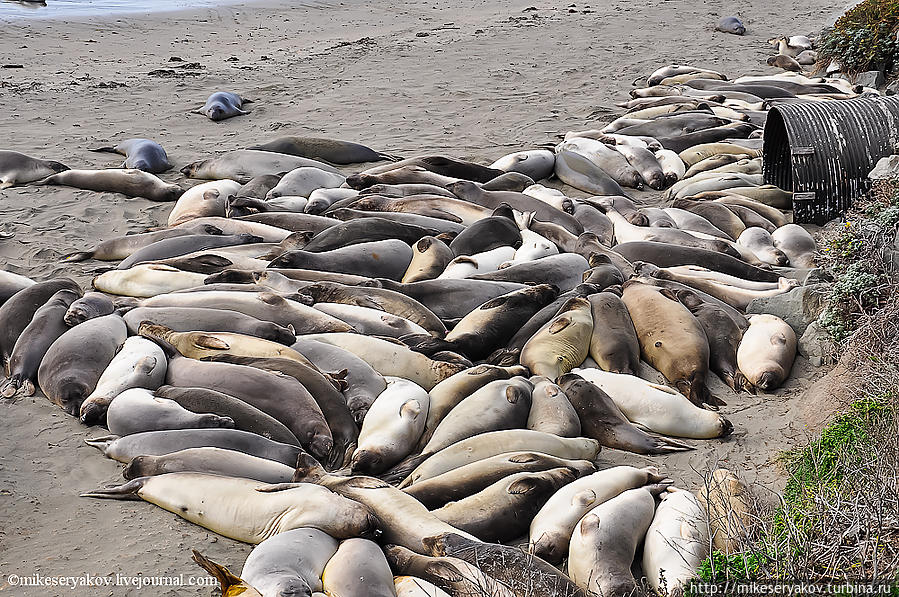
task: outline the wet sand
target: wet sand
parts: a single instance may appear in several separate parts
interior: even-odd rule
[[[150,137],[162,143],[177,168],[161,177],[188,186],[177,170],[191,161],[286,134],[317,134],[361,142],[395,155],[440,152],[487,163],[510,151],[556,143],[564,132],[610,120],[636,79],[667,63],[693,63],[734,75],[766,72],[767,39],[779,34],[813,34],[841,4],[841,0],[797,0],[785,16],[775,4],[762,0],[711,4],[698,0],[606,1],[599,3],[461,0],[456,2],[334,3],[306,7],[272,3],[77,22],[34,20],[5,24],[0,43],[0,64],[22,64],[24,68],[0,69],[0,137],[3,147],[89,169],[120,164],[117,156],[86,151],[91,146],[129,137]],[[0,402],[0,595],[212,595],[211,588],[111,587],[66,589],[9,587],[7,575],[109,576],[168,575],[204,576],[189,558],[194,548],[238,572],[250,547],[217,536],[146,503],[79,499],[78,493],[121,480],[119,465],[83,443],[84,437],[105,434],[104,428],[87,429],[40,397]],[[55,275],[72,275],[85,287],[102,262],[60,263],[59,257],[102,240],[163,223],[171,206],[105,193],[30,186],[0,192],[0,267],[41,279]],[[703,470],[717,461],[767,485],[780,483],[775,456],[805,436],[800,395],[822,373],[800,358],[786,387],[776,396],[732,396],[717,382],[713,387],[729,404],[721,410],[734,423],[735,433],[727,439],[695,443],[697,451],[653,459],[607,450],[604,461],[635,464],[654,463],[685,487],[694,488]],[[251,115],[216,123],[189,112],[215,90],[232,90],[255,100]],[[713,32],[718,17],[738,10],[750,30],[744,38]]]

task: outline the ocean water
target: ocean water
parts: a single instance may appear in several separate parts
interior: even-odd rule
[[[177,10],[239,3],[239,0],[230,1],[226,0],[45,0],[45,2],[29,2],[17,0],[0,0],[0,19],[7,20],[43,18],[58,19],[101,16],[113,16],[130,13],[146,13]]]

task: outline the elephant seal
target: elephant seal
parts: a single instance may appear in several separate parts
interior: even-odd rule
[[[550,379],[540,376],[532,376],[529,381],[535,386],[532,392],[531,407],[526,428],[532,430],[555,434],[561,437],[581,437],[581,423],[577,413],[563,390]]]
[[[706,386],[709,364],[709,344],[702,327],[693,315],[670,290],[631,280],[624,284],[622,299],[630,314],[638,337],[643,358],[659,372],[682,393],[698,406],[708,403],[714,406],[725,404],[721,400],[711,395]]]
[[[582,137],[570,137],[557,146],[558,151],[570,151],[588,159],[610,176],[620,185],[636,189],[642,189],[645,181],[635,167],[631,165],[623,154],[601,141],[595,139]]]
[[[425,544],[430,554],[439,557],[453,557],[461,559],[476,567],[489,576],[509,586],[517,597],[528,597],[535,594],[574,597],[586,597],[586,593],[569,578],[547,562],[535,557],[516,547],[472,541],[458,535],[443,534],[425,539]]]
[[[263,174],[252,179],[248,182],[242,185],[238,192],[233,196],[236,198],[250,198],[264,200],[268,192],[275,187],[282,178],[280,174]]]
[[[367,174],[377,174],[387,172],[408,166],[422,168],[430,172],[446,177],[471,181],[478,183],[486,183],[502,175],[505,171],[442,155],[427,155],[407,159],[394,163],[373,167],[363,172]]]
[[[69,167],[55,161],[43,160],[12,151],[0,150],[0,190],[20,184],[42,180],[54,174],[66,171]]]
[[[123,194],[129,197],[138,197],[159,202],[169,202],[177,200],[183,191],[178,185],[167,183],[150,173],[135,169],[108,169],[104,170],[66,170],[37,181],[38,185],[59,185],[100,192],[114,192]]]
[[[720,468],[706,475],[704,484],[695,494],[704,512],[708,513],[712,544],[715,549],[726,554],[732,554],[740,551],[743,542],[748,536],[752,523],[752,511],[755,501],[749,488],[732,472],[726,469]]]
[[[228,179],[222,179],[197,185],[189,189],[182,194],[169,214],[167,222],[168,227],[174,227],[198,218],[207,217],[222,217],[226,216],[229,196],[237,192],[241,186],[239,182]]]
[[[393,574],[382,550],[378,544],[370,540],[352,537],[341,542],[335,554],[328,560],[321,577],[323,588],[326,594],[348,597],[396,597]]]
[[[170,238],[158,241],[136,251],[119,263],[117,269],[127,269],[137,264],[180,256],[203,250],[235,246],[262,242],[262,237],[245,233],[234,235],[189,235]]]
[[[639,371],[640,359],[640,345],[633,322],[625,304],[617,294],[610,292],[602,292],[588,296],[594,323],[594,330],[590,340],[589,355],[603,370],[634,375]]]
[[[777,282],[780,277],[778,273],[753,266],[731,256],[701,248],[680,246],[650,241],[636,241],[625,243],[615,246],[612,250],[631,262],[642,261],[648,262],[660,267],[668,267],[684,265],[697,265],[748,280],[763,282]]]
[[[335,556],[339,545],[338,541],[328,534],[317,529],[307,528],[297,528],[270,537],[255,547],[246,560],[240,575],[242,579],[265,595],[286,595],[307,596],[323,590],[322,576],[329,560]]]
[[[66,331],[49,347],[38,369],[38,382],[41,389],[48,399],[72,416],[78,416],[81,404],[95,388],[102,374],[126,339],[127,329],[121,317],[117,315],[109,315],[90,320]]]
[[[664,479],[653,466],[640,469],[630,466],[615,466],[580,478],[567,485],[551,496],[533,519],[529,532],[529,553],[556,565],[567,556],[571,538],[580,520],[592,509],[628,490],[664,482]]]
[[[113,261],[125,259],[134,252],[157,241],[178,236],[206,234],[213,235],[222,234],[222,230],[210,224],[200,223],[189,223],[177,228],[167,228],[151,232],[128,235],[107,240],[99,243],[89,250],[70,253],[63,257],[62,261],[83,261],[89,259],[95,259],[107,261]]]
[[[581,364],[588,355],[590,342],[593,332],[593,323],[590,304],[585,298],[574,297],[567,300],[552,319],[533,335],[524,345],[521,351],[521,363],[529,368],[532,374],[545,376],[551,379],[555,379]]]
[[[87,292],[80,298],[72,302],[64,316],[64,321],[69,327],[73,327],[90,319],[103,316],[109,315],[115,312],[116,308],[114,303],[107,295],[97,292]]]
[[[367,362],[354,354],[337,346],[304,338],[298,337],[293,347],[307,357],[322,371],[335,371],[346,372],[344,379],[348,386],[344,391],[346,402],[356,422],[361,425],[368,410],[378,395],[386,389],[387,384],[383,376],[372,368]]]
[[[319,269],[341,273],[382,277],[399,281],[402,278],[412,259],[412,251],[409,245],[400,240],[391,239],[362,243],[318,253],[304,250],[289,251],[270,261],[269,268],[298,268]]]
[[[344,165],[368,162],[388,161],[397,161],[399,157],[376,151],[362,144],[326,138],[314,137],[284,136],[263,144],[248,147],[248,149],[280,153],[302,157],[323,160],[330,163]]]
[[[776,229],[772,235],[774,246],[787,255],[791,267],[798,268],[814,268],[814,257],[817,247],[813,237],[803,228],[796,224],[787,224]]]
[[[563,150],[557,153],[554,171],[557,177],[566,184],[582,191],[596,195],[608,196],[613,195],[625,195],[618,183],[601,168],[587,158],[571,151]]]
[[[204,105],[200,108],[193,110],[193,113],[202,114],[213,121],[219,121],[239,115],[245,115],[250,113],[242,109],[244,103],[251,103],[251,101],[243,98],[235,93],[227,92],[215,92],[208,97]]]
[[[784,55],[776,55],[774,56],[770,56],[766,61],[766,65],[784,69],[782,70],[801,73],[803,71],[802,66],[797,60],[796,58]]]
[[[502,170],[506,172],[517,172],[527,175],[536,182],[552,176],[555,163],[555,156],[552,151],[544,149],[521,151],[503,156],[491,164],[490,168]]]
[[[323,188],[338,188],[347,180],[343,175],[329,172],[314,167],[301,167],[290,171],[281,178],[278,184],[267,193],[265,199],[270,200],[285,196],[297,197],[308,197],[313,191]]]
[[[269,321],[264,321],[236,311],[214,308],[169,306],[171,307],[139,307],[125,313],[124,318],[130,333],[136,334],[142,321],[149,321],[169,328],[179,332],[193,331],[226,332],[245,334],[289,346],[296,341],[296,336],[288,328]]]
[[[274,461],[245,454],[241,452],[212,447],[187,448],[186,449],[159,456],[144,455],[133,458],[124,468],[123,477],[128,480],[148,476],[179,472],[198,472],[257,480],[266,483],[288,483],[293,476],[293,468]]]
[[[330,455],[333,447],[332,435],[320,408],[306,388],[293,378],[268,372],[253,367],[226,363],[198,361],[183,357],[176,357],[170,360],[166,376],[166,384],[184,387],[204,387],[231,395],[244,401],[270,415],[285,425],[314,456],[325,459]]]
[[[413,256],[409,266],[401,281],[403,283],[409,283],[432,279],[436,279],[444,270],[451,260],[456,256],[446,243],[438,237],[428,235],[422,237],[416,242],[412,244]]]
[[[420,552],[424,550],[423,538],[445,532],[451,532],[474,538],[466,533],[442,521],[431,513],[413,497],[378,479],[361,476],[347,477],[329,474],[310,455],[300,454],[293,482],[298,484],[317,483],[344,497],[355,501],[368,507],[380,523],[379,527],[383,532],[383,540],[389,543],[397,544]]]
[[[662,488],[643,487],[628,490],[594,508],[577,524],[571,538],[568,567],[573,582],[597,595],[626,595],[635,593],[638,588],[631,569],[637,547],[652,523],[655,510],[655,496]]]
[[[737,366],[737,350],[744,332],[730,315],[718,305],[704,301],[696,294],[687,290],[683,290],[676,293],[679,300],[691,311],[705,331],[709,343],[710,353],[709,368],[715,373],[733,390],[749,389],[746,379]]]
[[[114,146],[102,147],[93,149],[89,151],[115,153],[126,156],[123,167],[127,169],[135,169],[156,174],[164,172],[172,168],[171,164],[163,147],[152,140],[140,138],[136,138],[123,141]]]
[[[394,584],[396,592],[396,597],[450,597],[450,595],[435,585],[421,578],[402,575],[394,577]]]
[[[737,364],[749,383],[764,391],[772,391],[781,385],[789,375],[796,355],[797,345],[796,335],[791,326],[774,315],[763,314],[749,316],[750,327],[744,333],[737,352]]]
[[[0,360],[5,370],[16,343],[23,331],[28,326],[37,310],[42,306],[60,290],[70,290],[80,296],[81,290],[77,283],[67,278],[57,278],[30,285],[14,294],[0,308]]]
[[[92,284],[95,289],[102,292],[115,295],[144,298],[162,295],[203,285],[206,275],[187,271],[159,263],[144,263],[125,270],[113,270],[105,272],[92,280]]]
[[[589,262],[579,254],[573,253],[562,253],[508,266],[491,272],[473,274],[469,279],[478,280],[488,280],[504,282],[515,282],[525,284],[549,284],[555,286],[564,292],[571,290],[582,282],[584,271],[589,268]]]
[[[742,36],[747,31],[741,20],[735,16],[726,16],[721,18],[716,26],[716,31],[724,32]]]
[[[472,311],[460,320],[453,329],[442,339],[431,337],[407,337],[402,340],[415,350],[431,355],[439,351],[448,350],[462,354],[474,360],[480,360],[486,357],[498,347],[505,345],[520,327],[522,321],[526,321],[558,296],[558,289],[552,285],[540,284],[511,292],[489,300]]]
[[[449,245],[455,256],[473,255],[504,246],[509,246],[516,249],[522,245],[522,234],[514,221],[504,217],[491,216],[480,220],[467,227],[451,241]]]
[[[763,228],[753,226],[745,229],[740,235],[737,241],[738,244],[747,248],[754,253],[759,260],[770,265],[781,266],[788,266],[789,260],[785,253],[774,246],[774,242],[770,233]]]
[[[151,391],[143,388],[131,388],[117,395],[110,403],[106,413],[107,426],[111,433],[121,436],[144,432],[177,429],[234,428],[233,420],[213,414],[200,414],[189,411],[173,401],[155,397]]]
[[[385,288],[364,287],[323,280],[304,287],[299,292],[304,296],[312,298],[313,304],[322,303],[337,303],[379,310],[411,321],[433,334],[443,336],[446,332],[446,328],[436,315],[418,301],[401,293]]]
[[[301,232],[310,231],[316,234],[340,222],[335,219],[312,214],[285,212],[265,212],[236,217],[235,220],[266,225],[292,232]]]
[[[19,336],[11,352],[8,364],[9,378],[0,390],[0,395],[8,398],[20,392],[27,396],[34,395],[38,368],[49,347],[69,328],[64,320],[67,309],[78,297],[78,293],[69,289],[63,289],[54,294],[49,300],[36,310],[31,320]]]
[[[111,499],[134,499],[134,496],[154,504],[185,519],[226,537],[247,543],[256,544],[285,531],[302,527],[319,529],[336,538],[373,536],[378,523],[368,508],[361,504],[338,495],[323,487],[311,483],[292,484],[288,487],[270,486],[257,481],[191,472],[182,472],[134,479],[120,486],[95,490],[81,496]]]
[[[430,509],[434,509],[475,494],[496,482],[513,474],[527,472],[538,472],[563,467],[573,469],[581,476],[595,472],[595,466],[587,460],[569,460],[535,452],[525,452],[502,453],[492,457],[477,461],[406,487],[403,490],[417,499]]]
[[[508,367],[499,367],[491,365],[478,365],[459,372],[440,382],[430,390],[430,404],[425,427],[418,445],[415,451],[420,452],[431,437],[436,428],[449,412],[463,400],[490,382],[502,379],[508,379],[514,376],[527,374],[527,370],[519,365]]]
[[[158,345],[145,338],[131,336],[126,339],[122,347],[104,370],[92,392],[84,400],[79,410],[79,417],[84,424],[102,423],[109,405],[116,396],[131,388],[143,388],[154,390],[163,384],[167,367],[166,355]]]
[[[354,198],[358,196],[358,192],[354,190],[340,187],[342,188],[328,188],[316,189],[309,195],[308,200],[304,208],[304,213],[315,214],[320,214],[327,210],[335,203],[342,200]]]
[[[456,322],[489,300],[510,292],[524,288],[525,284],[483,280],[461,279],[451,279],[427,280],[404,284],[397,283],[391,280],[381,279],[383,288],[399,292],[420,302],[444,322]]]
[[[707,518],[700,504],[692,493],[675,488],[669,488],[657,509],[651,524],[646,532],[643,552],[642,567],[649,586],[655,591],[665,590],[671,594],[680,594],[691,578],[696,577],[700,566],[708,557],[710,552],[710,542]]]
[[[371,217],[336,224],[314,235],[310,241],[303,249],[307,251],[318,252],[324,252],[356,244],[393,239],[401,240],[409,244],[413,243],[428,235],[440,234],[439,230],[394,221],[378,217]]]
[[[162,346],[170,346],[184,356],[195,359],[200,359],[223,355],[265,358],[282,358],[294,360],[305,365],[312,364],[298,352],[281,343],[266,340],[253,336],[227,332],[180,332],[159,324],[146,320],[139,324],[137,332],[140,336],[151,340]]]
[[[480,273],[494,273],[500,265],[513,259],[516,252],[514,248],[507,246],[500,246],[490,250],[468,256],[458,256],[451,261],[437,279],[464,279]]]
[[[35,281],[24,276],[3,270],[0,270],[0,307],[10,298],[19,291],[35,284]]]
[[[617,406],[628,419],[647,431],[669,436],[696,439],[707,439],[726,436],[733,431],[733,426],[729,421],[714,411],[696,406],[684,396],[673,389],[648,382],[636,376],[607,372],[594,368],[576,368],[571,372],[598,386],[611,397]]]
[[[455,596],[468,596],[489,595],[493,597],[517,597],[508,586],[481,571],[478,567],[458,558],[446,557],[441,558],[424,556],[398,545],[387,545],[385,549],[385,554],[393,570],[399,575],[425,579],[428,583],[432,583],[439,589]],[[420,593],[413,593],[416,597],[422,595],[434,597],[431,593]]]
[[[107,457],[127,464],[138,455],[150,455],[159,456],[191,448],[210,447],[232,450],[281,463],[290,466],[295,466],[298,455],[302,450],[298,444],[287,444],[272,440],[256,433],[234,429],[221,429],[192,429],[146,432],[123,437],[112,435],[85,439],[85,443],[98,449]]]
[[[597,386],[574,374],[567,374],[559,378],[558,382],[580,419],[583,436],[595,439],[603,446],[639,454],[657,455],[693,449],[689,446],[676,441],[649,435],[630,422],[607,394]]]
[[[300,442],[292,432],[282,423],[255,407],[235,397],[206,388],[194,387],[179,387],[164,385],[154,391],[154,395],[176,402],[186,409],[196,413],[209,413],[230,418],[234,423],[235,429],[252,433],[277,442],[291,446],[299,446]]]
[[[488,191],[469,181],[462,180],[447,185],[448,189],[461,199],[492,210],[499,208],[505,203],[514,209],[523,212],[534,212],[536,218],[541,221],[554,223],[563,227],[571,233],[577,235],[583,233],[583,228],[578,221],[568,214],[540,200],[525,194],[511,191]]]
[[[334,444],[332,450],[324,464],[331,469],[341,468],[349,459],[353,446],[357,444],[359,431],[344,397],[339,390],[347,385],[341,374],[332,375],[321,372],[310,362],[278,357],[253,357],[229,355],[225,354],[208,357],[204,359],[214,362],[251,366],[261,370],[292,377],[308,390],[321,410],[329,427]]]
[[[399,484],[400,489],[456,469],[473,462],[508,452],[521,451],[533,451],[567,459],[594,461],[601,448],[597,441],[586,438],[563,438],[547,433],[523,429],[511,429],[483,433],[458,442],[430,457],[422,463]]]
[[[447,523],[470,533],[481,540],[490,543],[501,543],[511,541],[525,534],[534,516],[550,497],[561,488],[577,478],[577,474],[574,470],[562,467],[540,472],[517,473],[500,480],[477,493],[432,511],[435,516]]]
[[[221,155],[217,157],[194,162],[181,169],[181,173],[191,178],[211,180],[229,179],[245,184],[258,176],[266,174],[277,174],[290,171],[300,167],[315,167],[327,172],[338,173],[335,168],[320,161],[289,155],[264,151],[244,150],[235,150]]]
[[[393,377],[386,377],[387,387],[375,400],[366,415],[359,433],[358,446],[352,456],[351,467],[353,472],[369,475],[378,474],[392,467],[412,452],[424,429],[431,397],[420,386],[404,379]]]

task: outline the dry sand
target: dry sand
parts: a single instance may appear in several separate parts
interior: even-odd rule
[[[23,64],[25,68],[0,70],[0,146],[82,167],[114,167],[118,156],[88,152],[87,147],[129,137],[148,136],[163,144],[178,167],[218,151],[235,149],[282,134],[319,134],[361,142],[398,155],[439,152],[487,162],[510,151],[558,141],[558,134],[609,119],[636,79],[667,63],[692,63],[734,74],[766,72],[767,39],[778,34],[815,33],[843,0],[795,0],[787,11],[769,0],[711,3],[701,0],[608,1],[572,4],[558,0],[432,1],[401,0],[387,4],[337,3],[309,6],[267,3],[146,16],[120,16],[88,22],[23,21],[4,24],[0,44],[0,64]],[[121,480],[119,465],[83,443],[85,435],[101,435],[105,429],[87,429],[40,397],[0,402],[0,595],[211,595],[210,588],[50,588],[28,589],[7,585],[7,575],[111,576],[203,575],[189,559],[193,547],[238,571],[250,547],[216,536],[146,503],[79,499],[78,493]],[[158,224],[171,206],[64,188],[24,187],[0,193],[0,267],[39,278],[66,273],[86,285],[98,263],[61,264],[58,257],[101,240]],[[604,458],[618,463],[655,463],[683,486],[694,487],[701,471],[716,459],[754,480],[777,484],[776,454],[807,434],[800,412],[802,390],[823,374],[800,359],[787,386],[776,396],[734,396],[722,391],[736,433],[722,441],[697,442],[697,451],[670,457],[647,458],[608,451]],[[188,112],[215,90],[231,90],[256,100],[252,115],[215,123]],[[718,17],[738,11],[750,28],[745,38],[713,32]],[[162,178],[184,182],[175,169]]]

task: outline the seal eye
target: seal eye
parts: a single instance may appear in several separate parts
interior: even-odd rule
[[[660,347],[662,346],[662,342],[661,341],[657,341],[656,343],[655,341],[655,347]]]

